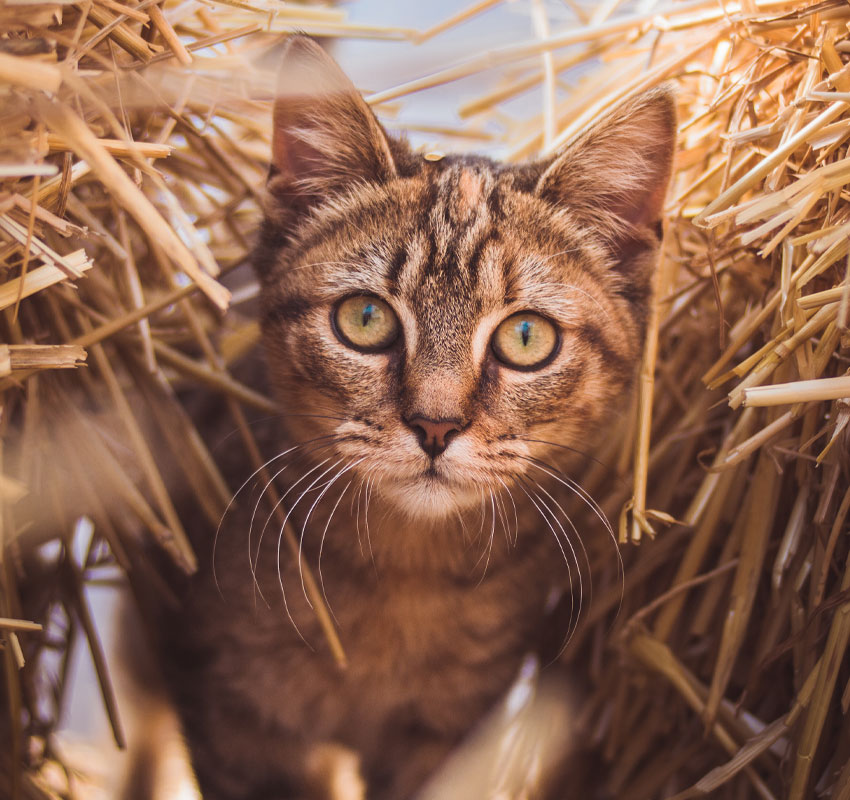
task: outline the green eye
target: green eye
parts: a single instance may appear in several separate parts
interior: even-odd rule
[[[554,355],[558,346],[559,338],[555,326],[548,320],[532,312],[520,312],[505,319],[496,329],[492,338],[492,348],[497,358],[508,366],[522,370],[527,370],[540,367]]]
[[[389,305],[379,298],[368,295],[358,295],[343,300],[336,308],[334,315],[334,326],[338,336],[344,344],[359,350],[370,352],[383,350],[391,346],[398,337],[400,327],[397,317]]]

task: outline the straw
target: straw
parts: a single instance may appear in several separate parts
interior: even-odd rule
[[[393,128],[427,135],[425,159],[438,161],[462,144],[520,159],[557,152],[620,101],[667,81],[676,86],[680,132],[652,308],[633,393],[607,405],[601,440],[557,443],[587,450],[588,456],[547,455],[618,524],[623,583],[612,536],[586,504],[559,483],[546,486],[575,524],[588,558],[585,602],[577,629],[561,656],[586,689],[573,699],[577,742],[593,747],[604,764],[585,780],[572,774],[564,796],[646,798],[835,797],[850,800],[848,645],[850,367],[846,353],[850,320],[850,7],[838,0],[814,3],[773,0],[566,4],[475,1],[419,32],[377,18],[353,20],[348,8],[262,0],[95,0],[0,6],[0,593],[0,635],[5,681],[0,700],[0,794],[21,797],[73,796],[78,787],[43,779],[80,766],[54,746],[56,720],[69,685],[62,668],[51,693],[38,670],[48,657],[66,663],[73,642],[83,636],[94,657],[103,706],[119,742],[126,713],[111,686],[118,666],[80,598],[99,572],[89,564],[45,565],[43,552],[67,552],[66,538],[83,515],[95,526],[91,552],[129,583],[141,572],[164,585],[138,543],[160,549],[184,571],[195,567],[170,472],[184,477],[212,530],[231,496],[221,455],[187,398],[219,398],[234,443],[257,469],[278,450],[253,434],[253,418],[280,413],[277,401],[239,375],[240,359],[259,342],[250,265],[269,155],[274,50],[290,31],[393,42],[402,64],[366,96]],[[308,564],[304,581],[334,665],[349,659]],[[433,121],[417,111],[417,91],[434,91],[457,115]],[[487,20],[509,12],[516,23],[513,41],[492,47]],[[454,64],[431,57],[448,34],[466,35],[467,52]],[[66,638],[57,637],[51,613],[76,620]],[[297,557],[297,536],[285,525],[283,559]],[[393,74],[410,74],[408,61],[422,66],[412,79],[393,85]],[[274,504],[284,489],[270,485]]]

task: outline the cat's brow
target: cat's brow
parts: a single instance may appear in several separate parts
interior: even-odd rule
[[[515,301],[522,305],[528,305],[532,308],[541,311],[548,311],[557,317],[569,317],[580,315],[587,301],[593,304],[600,313],[610,320],[611,316],[608,310],[593,292],[571,283],[548,281],[544,281],[519,285]]]

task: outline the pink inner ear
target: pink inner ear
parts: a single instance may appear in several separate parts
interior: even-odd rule
[[[658,160],[661,167],[658,174],[650,176],[650,183],[642,190],[638,189],[627,197],[622,205],[612,208],[617,215],[635,227],[650,226],[661,219],[669,181],[669,171],[665,171],[663,167],[668,160],[667,154],[658,154]]]
[[[280,106],[275,109],[274,118],[274,131],[272,145],[272,162],[280,174],[289,180],[305,177],[320,169],[322,160],[319,151],[297,134],[294,119],[296,117],[291,108],[286,111]]]
[[[294,172],[291,154],[292,144],[288,137],[284,134],[283,126],[275,118],[274,132],[272,144],[272,163],[279,173],[290,177]]]

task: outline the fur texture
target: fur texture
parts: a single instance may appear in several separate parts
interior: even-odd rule
[[[266,444],[301,544],[300,558],[317,571],[351,664],[344,672],[335,667],[304,594],[299,560],[281,549],[279,531],[258,496],[264,487],[248,481],[217,535],[213,560],[213,532],[200,527],[195,536],[202,567],[182,593],[181,610],[164,625],[167,675],[178,704],[200,783],[206,799],[329,797],[321,756],[339,745],[356,754],[370,800],[406,800],[509,686],[525,653],[535,647],[551,586],[565,583],[575,537],[557,507],[556,496],[569,481],[547,466],[559,446],[586,448],[631,384],[642,345],[675,137],[674,103],[663,89],[631,100],[551,159],[515,167],[471,156],[427,161],[384,132],[356,90],[318,46],[305,37],[293,37],[285,54],[278,97],[268,207],[254,264],[262,282],[262,324],[269,374],[286,414],[272,421]],[[402,333],[387,351],[365,353],[344,344],[331,322],[337,302],[353,295],[378,296],[395,311]],[[525,310],[548,319],[558,332],[556,352],[537,370],[516,370],[497,360],[489,342],[500,321]],[[453,420],[458,432],[435,459],[419,445],[414,419]]]

